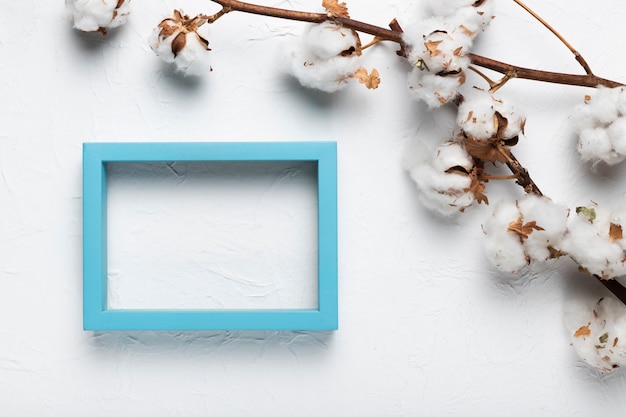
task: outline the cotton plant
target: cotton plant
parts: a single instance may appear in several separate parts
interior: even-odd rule
[[[494,13],[495,0],[423,0],[429,9],[426,17],[400,16],[390,22],[388,28],[352,19],[345,2],[323,0],[319,12],[296,11],[247,3],[236,0],[209,0],[222,7],[216,14],[189,16],[178,10],[158,24],[150,39],[150,47],[175,71],[186,75],[203,76],[211,72],[212,59],[208,41],[199,28],[217,24],[228,13],[240,12],[304,22],[302,34],[288,52],[288,72],[306,89],[334,93],[359,83],[370,89],[376,89],[384,76],[375,69],[367,70],[367,50],[383,42],[397,45],[395,61],[406,69],[406,92],[418,101],[420,109],[448,117],[452,130],[440,135],[417,134],[419,153],[407,159],[417,161],[407,168],[421,202],[436,215],[450,217],[489,205],[489,182],[508,181],[521,188],[522,196],[512,201],[501,201],[490,206],[482,224],[485,258],[505,275],[518,274],[530,265],[565,258],[577,265],[580,271],[603,284],[611,293],[599,299],[572,300],[565,309],[566,324],[573,348],[584,362],[602,372],[609,372],[626,364],[626,289],[616,280],[626,274],[626,243],[623,232],[626,222],[626,208],[604,206],[595,202],[570,202],[554,201],[543,193],[528,171],[514,154],[515,146],[524,146],[526,115],[505,92],[507,84],[517,78],[586,88],[571,120],[577,139],[575,143],[584,166],[614,165],[626,159],[626,88],[622,83],[596,76],[586,61],[563,37],[520,0],[513,0],[562,41],[585,71],[585,76],[526,68],[497,61],[474,53],[474,43],[479,36],[487,36]],[[104,31],[121,23],[128,13],[128,1],[84,0],[66,0],[67,7],[73,11],[75,26],[84,30]],[[491,80],[483,70],[499,74],[499,79]],[[373,37],[368,43],[361,43],[365,36]]]

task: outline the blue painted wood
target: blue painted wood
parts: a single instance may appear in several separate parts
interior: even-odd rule
[[[335,142],[227,142],[145,143],[83,143],[83,322],[85,330],[336,330],[338,326],[338,308],[337,267],[338,258],[337,231],[337,153]],[[315,161],[318,165],[318,309],[286,310],[107,310],[107,192],[106,163],[111,162],[156,162],[160,161],[172,162],[179,161]]]

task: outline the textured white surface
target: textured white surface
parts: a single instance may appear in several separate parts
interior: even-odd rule
[[[364,58],[381,72],[382,84],[376,92],[352,85],[336,97],[310,93],[283,75],[279,53],[301,30],[300,23],[232,14],[212,26],[213,72],[199,81],[165,73],[146,41],[153,27],[177,5],[190,14],[218,10],[204,1],[133,1],[129,24],[105,37],[75,34],[66,18],[63,1],[0,1],[0,211],[0,408],[5,416],[91,415],[210,416],[452,416],[558,416],[621,415],[626,406],[626,381],[621,373],[601,378],[582,365],[567,342],[562,312],[564,298],[580,290],[602,291],[568,262],[528,274],[525,286],[504,284],[487,265],[480,248],[481,224],[490,211],[482,207],[470,210],[456,223],[433,218],[418,204],[414,189],[402,163],[410,158],[414,133],[429,134],[435,120],[423,107],[411,102],[405,89],[406,66],[396,57],[394,45],[379,45]],[[90,333],[81,330],[81,144],[85,141],[131,141],[337,140],[339,156],[339,268],[340,330],[334,333],[296,332],[154,332]],[[588,175],[579,163],[568,113],[582,98],[585,91],[515,80],[501,92],[515,97],[527,116],[526,136],[515,151],[547,195],[570,206],[591,200],[610,203],[623,200],[625,166]],[[549,0],[532,5],[558,28],[584,55],[598,74],[624,81],[623,1],[613,0],[597,3]],[[533,67],[576,72],[580,70],[567,50],[511,2],[498,2],[495,21],[478,43],[479,51],[495,58]],[[384,26],[395,16],[402,22],[415,2],[363,0],[350,4],[351,16]],[[489,183],[489,199],[520,196],[516,188]],[[312,10],[316,2],[298,0],[275,2],[279,6]]]

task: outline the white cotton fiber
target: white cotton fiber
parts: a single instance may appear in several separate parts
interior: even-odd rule
[[[409,172],[410,176],[416,184],[421,202],[428,208],[440,214],[447,216],[458,213],[471,205],[475,200],[473,193],[469,190],[471,179],[467,172],[471,171],[473,163],[471,158],[459,143],[449,141],[439,145],[435,150],[425,151],[421,154],[422,158]],[[457,167],[463,170],[452,169]]]
[[[211,71],[211,63],[210,54],[205,45],[198,38],[195,32],[185,33],[186,41],[185,47],[180,50],[175,56],[172,50],[172,42],[180,32],[175,32],[172,36],[164,37],[159,36],[160,29],[156,28],[153,32],[149,40],[150,45],[154,52],[164,61],[174,65],[175,70],[186,75],[201,75]]]
[[[568,208],[562,205],[554,203],[548,198],[529,194],[518,202],[518,209],[524,223],[534,222],[542,229],[536,229],[524,240],[523,244],[525,252],[531,260],[541,261],[545,261],[551,258],[552,254],[549,248],[554,248],[559,246],[567,230],[567,226]]]
[[[487,140],[495,137],[499,125],[496,118],[496,111],[507,120],[506,129],[502,130],[500,139],[510,139],[522,133],[526,120],[523,114],[511,103],[498,99],[488,92],[480,89],[474,88],[465,95],[464,100],[459,107],[457,117],[457,123],[466,134],[476,139]]]
[[[626,160],[626,89],[622,87],[612,88],[598,87],[594,93],[585,97],[585,102],[577,107],[572,118],[574,127],[578,137],[578,151],[583,162],[589,162],[593,164],[603,162],[610,166]]]
[[[352,31],[332,22],[325,22],[318,25],[311,25],[303,37],[301,46],[290,54],[291,65],[291,73],[303,86],[328,92],[335,92],[345,87],[349,79],[359,68],[359,58],[355,52],[358,45],[358,38]]]
[[[611,239],[611,222],[622,227],[626,227],[626,221],[623,226],[617,222],[622,220],[614,219],[611,211],[594,204],[585,208],[586,212],[571,210],[568,222],[568,231],[557,249],[565,252],[583,268],[590,273],[606,279],[614,278],[626,274],[626,253],[624,249],[624,239]],[[588,213],[594,213],[593,220]]]
[[[120,26],[127,21],[130,10],[130,0],[66,0],[65,4],[71,15],[74,27],[79,30],[87,32],[102,31]]]
[[[444,77],[438,76],[432,73],[415,67],[408,75],[407,82],[410,94],[415,98],[424,102],[432,109],[437,108],[453,99],[457,94],[457,90],[460,85],[460,81],[458,77]]]
[[[568,211],[566,207],[555,203],[546,197],[529,194],[515,204],[507,202],[501,202],[495,206],[492,214],[483,226],[485,235],[484,244],[486,255],[493,265],[508,273],[514,273],[532,261],[547,261],[553,257],[553,250],[559,246],[566,233]],[[516,231],[516,226],[522,229]]]
[[[571,340],[571,344],[575,349],[580,358],[588,365],[602,372],[609,372],[626,364],[626,306],[612,295],[607,295],[598,299],[597,295],[583,293],[577,298],[568,300],[565,306],[564,317],[565,324]]]
[[[502,271],[509,273],[516,273],[528,264],[528,260],[525,254],[522,242],[517,235],[508,231],[509,224],[519,218],[519,211],[516,205],[511,203],[502,201],[496,204],[491,215],[483,225],[483,230],[485,237],[483,240],[483,245],[486,257],[493,265]]]

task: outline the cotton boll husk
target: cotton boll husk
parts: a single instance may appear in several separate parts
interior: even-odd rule
[[[557,247],[560,243],[567,230],[567,224],[568,208],[553,202],[548,198],[530,194],[526,196],[518,202],[518,208],[524,223],[535,221],[537,226],[541,227],[544,230],[533,230],[523,242],[524,251],[533,260],[544,261],[549,259],[551,255],[549,247]]]
[[[407,81],[408,87],[412,98],[425,102],[429,108],[434,109],[439,107],[447,103],[457,95],[457,90],[461,84],[458,76],[438,76],[427,71],[415,67],[409,74]]]
[[[514,204],[506,202],[499,202],[494,208],[492,214],[487,220],[483,226],[485,237],[483,241],[484,250],[487,258],[494,266],[503,271],[510,273],[515,273],[527,266],[528,262],[520,238],[514,233],[508,231],[510,223],[518,219],[520,215],[518,207]]]
[[[356,48],[357,42],[357,38],[352,30],[346,28],[331,22],[326,22],[316,25],[311,25],[307,33],[305,34],[303,40],[306,48],[314,56],[326,60],[337,56],[351,48]]]
[[[116,11],[118,0],[66,0],[65,4],[67,8],[71,13],[74,27],[79,30],[89,32],[118,27],[127,21],[130,10],[130,0],[124,1]]]
[[[604,372],[611,371],[626,364],[626,306],[611,294],[600,298],[593,295],[582,294],[579,298],[567,300],[564,310],[564,320],[566,328],[570,336],[572,345],[581,359],[590,366]]]

